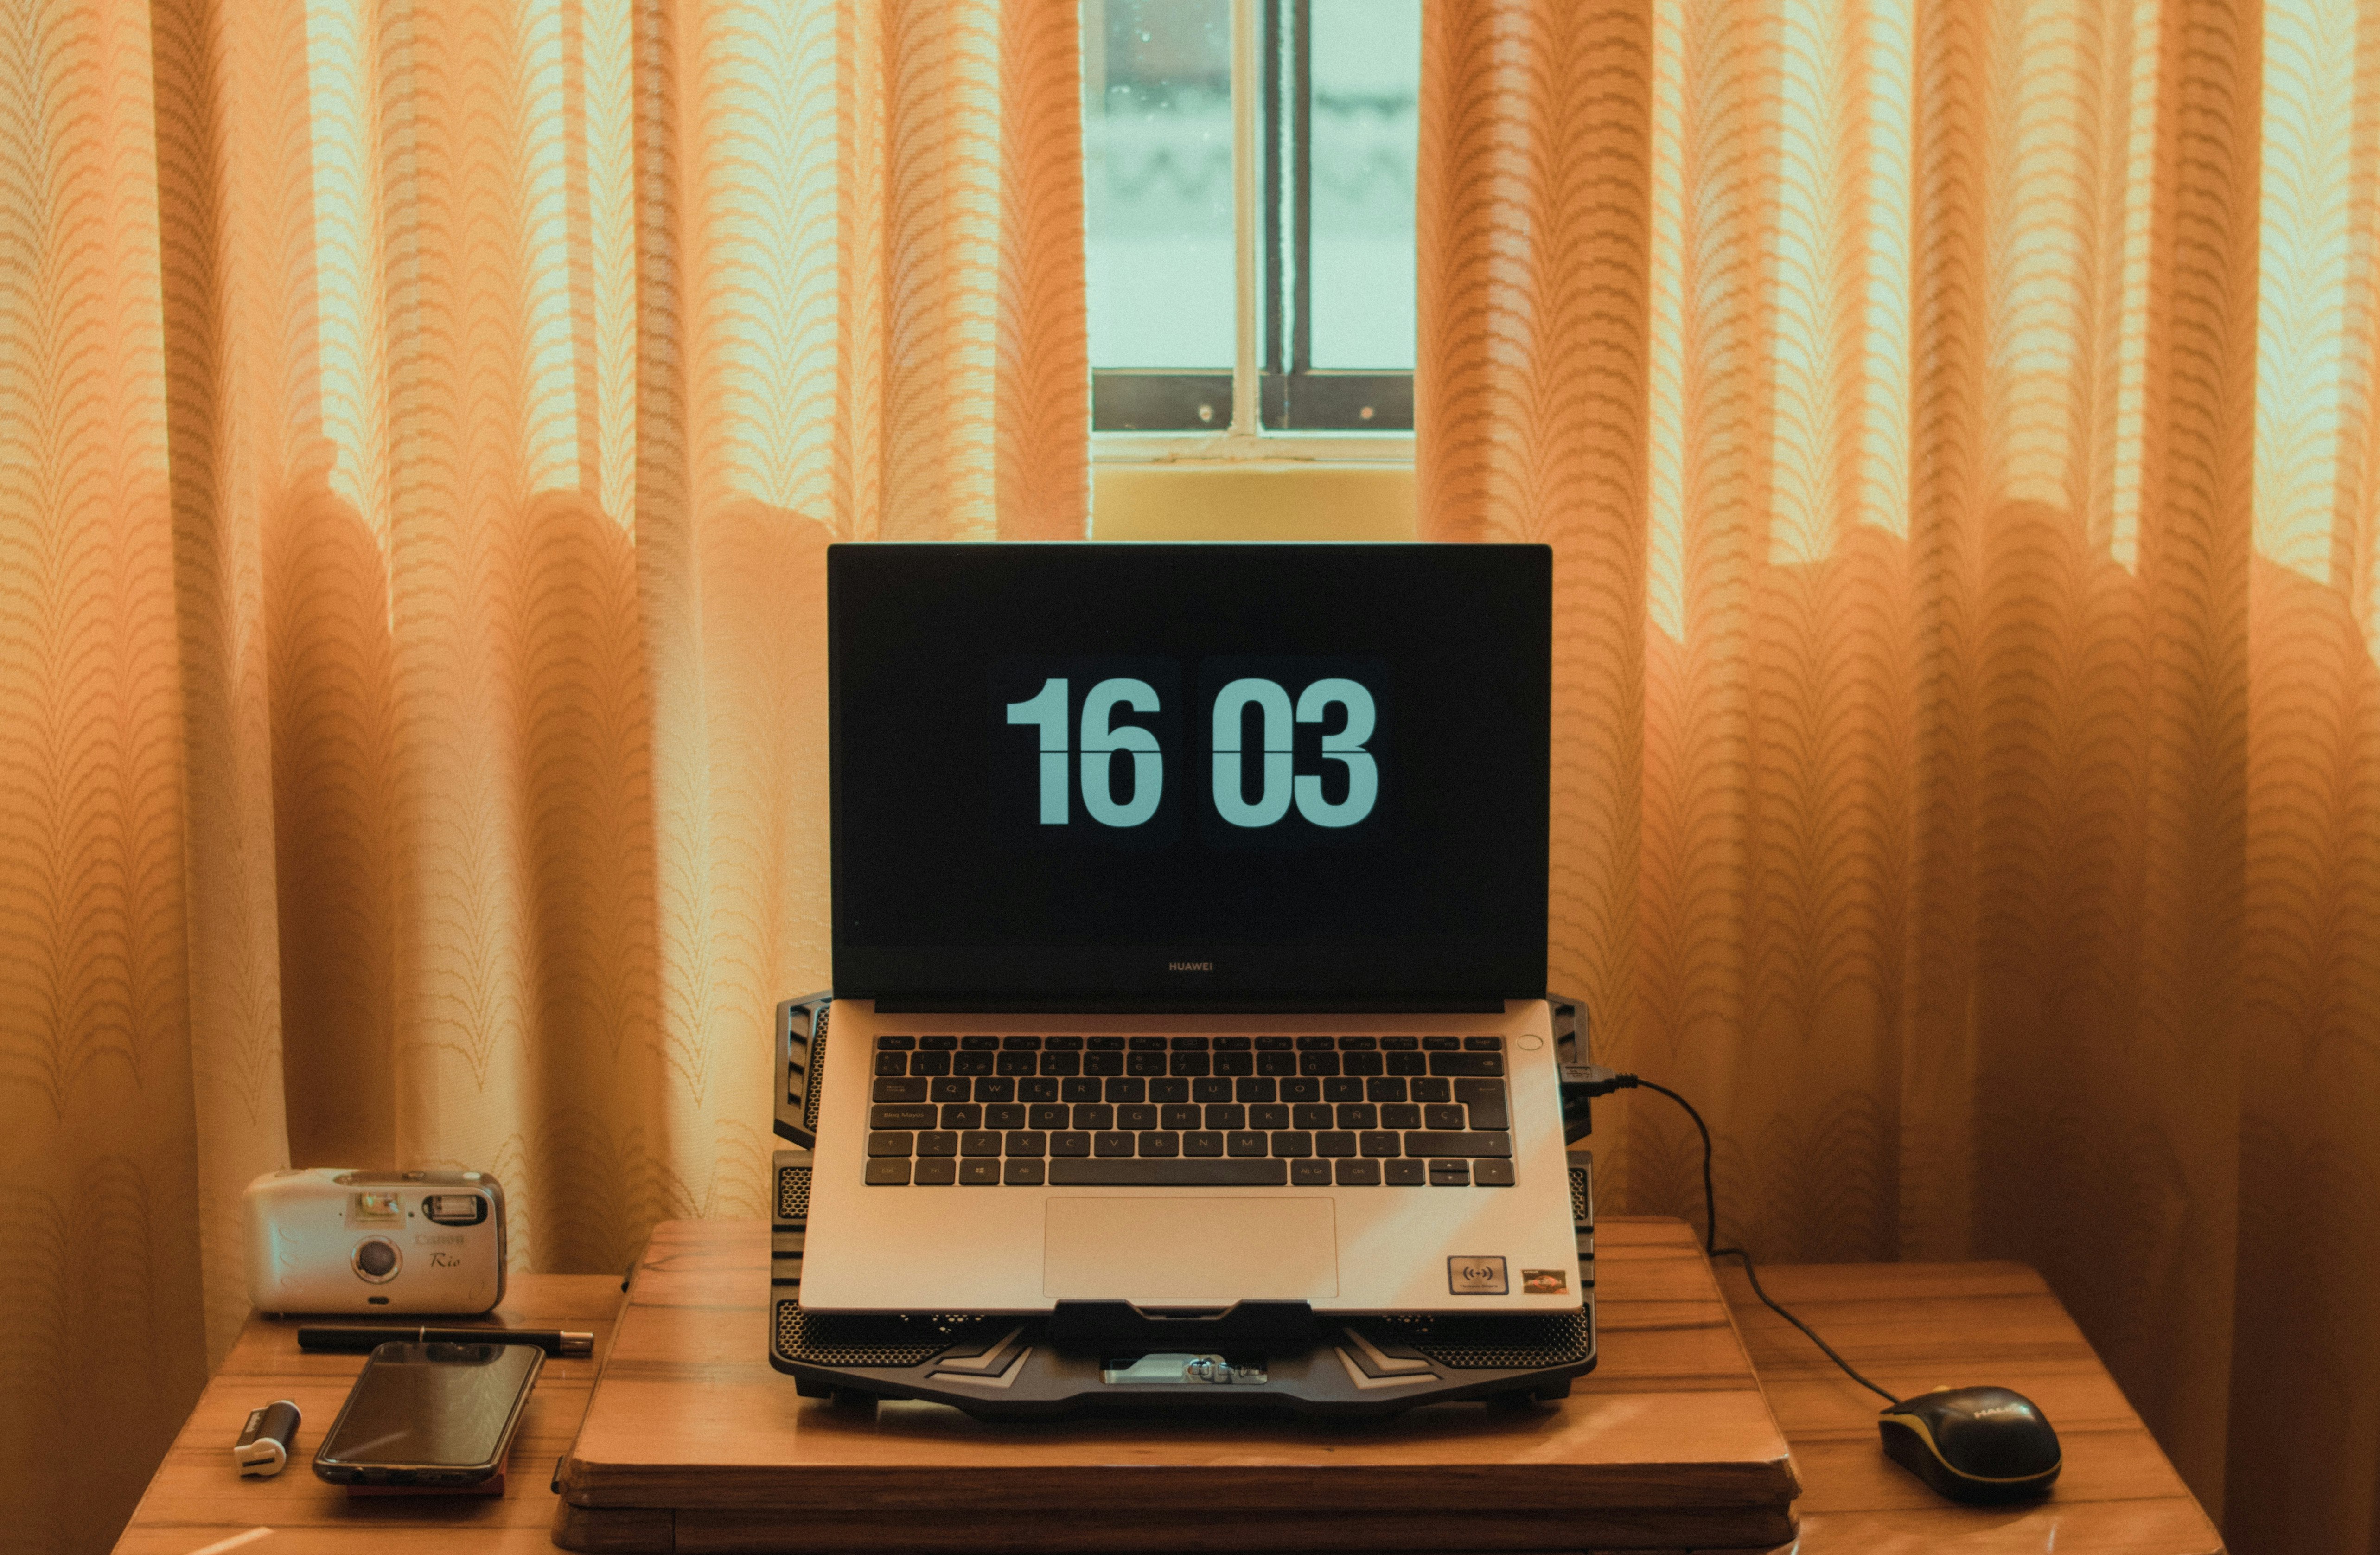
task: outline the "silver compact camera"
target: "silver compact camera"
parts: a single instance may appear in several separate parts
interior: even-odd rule
[[[321,1168],[277,1171],[255,1178],[244,1192],[250,1302],[259,1311],[302,1314],[480,1314],[497,1306],[505,1289],[506,1250],[503,1188],[493,1177],[474,1172],[376,1172]]]

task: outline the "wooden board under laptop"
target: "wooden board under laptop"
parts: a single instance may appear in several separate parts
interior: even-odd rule
[[[766,1359],[770,1227],[758,1221],[674,1221],[659,1226],[638,1270],[579,1436],[560,1471],[555,1542],[584,1551],[1342,1551],[1772,1548],[1792,1538],[1797,1477],[1725,1301],[1689,1228],[1676,1221],[1605,1219],[1597,1231],[1599,1364],[1561,1403],[1517,1407],[1458,1404],[1425,1409],[1383,1423],[1115,1420],[988,1426],[941,1405],[891,1402],[868,1410],[801,1398]]]

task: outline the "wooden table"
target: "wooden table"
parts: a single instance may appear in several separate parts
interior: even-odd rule
[[[1763,1272],[1764,1282],[1884,1384],[1992,1381],[2016,1388],[2042,1403],[2067,1443],[2067,1466],[2056,1495],[2034,1509],[1982,1512],[1942,1503],[1877,1451],[1873,1397],[1844,1379],[1793,1330],[1751,1301],[1738,1272],[1721,1274],[1740,1328],[1803,1478],[1801,1555],[1896,1555],[1906,1550],[1975,1555],[2052,1549],[2068,1555],[2213,1555],[2220,1540],[2039,1277],[2013,1264],[1781,1266]],[[556,1501],[546,1478],[578,1427],[596,1364],[608,1355],[620,1291],[613,1277],[517,1276],[498,1318],[514,1326],[594,1329],[597,1360],[550,1359],[515,1453],[510,1494],[497,1501],[352,1502],[298,1464],[273,1480],[237,1479],[227,1451],[248,1410],[276,1396],[295,1398],[306,1415],[298,1454],[310,1459],[362,1357],[298,1355],[292,1324],[253,1318],[183,1430],[116,1547],[125,1555],[188,1555],[261,1527],[271,1531],[236,1548],[238,1555],[493,1555],[499,1551],[549,1551]],[[1627,1221],[1607,1215],[1598,1228],[1606,1241]],[[1606,1330],[1605,1365],[1624,1336]]]

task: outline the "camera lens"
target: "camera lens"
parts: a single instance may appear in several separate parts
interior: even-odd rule
[[[371,1282],[383,1282],[395,1275],[400,1264],[400,1255],[396,1246],[385,1238],[374,1237],[361,1242],[356,1248],[351,1260],[356,1272],[362,1278]]]

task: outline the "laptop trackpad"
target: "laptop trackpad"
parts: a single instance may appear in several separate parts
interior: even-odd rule
[[[1119,1299],[1151,1305],[1269,1299],[1312,1300],[1338,1294],[1334,1211],[1326,1197],[1054,1197],[1047,1202],[1044,1294],[1060,1299]]]

